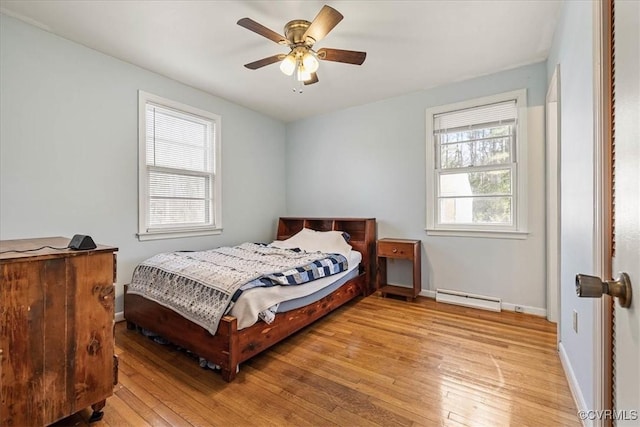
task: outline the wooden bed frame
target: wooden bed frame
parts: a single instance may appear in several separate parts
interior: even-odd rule
[[[303,218],[283,217],[278,220],[277,239],[282,240],[292,236],[304,227],[320,231],[337,230],[347,232],[351,237],[349,244],[356,250],[362,253],[362,261],[360,267],[360,274],[347,282],[330,294],[314,303],[288,312],[277,314],[273,323],[269,325],[260,321],[250,327],[238,331],[236,317],[224,315],[214,336],[206,330],[169,309],[139,295],[129,294],[125,285],[124,312],[128,328],[133,330],[137,327],[148,329],[162,336],[173,343],[191,351],[207,360],[220,366],[223,379],[229,382],[235,378],[239,364],[245,361],[360,295],[366,296],[375,291],[375,259],[376,225],[375,218]]]

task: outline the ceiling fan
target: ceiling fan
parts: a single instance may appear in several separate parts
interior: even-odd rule
[[[361,65],[366,57],[366,52],[326,48],[322,48],[317,51],[313,49],[313,45],[325,37],[344,17],[341,13],[329,6],[324,5],[312,22],[304,20],[293,20],[287,23],[284,28],[285,37],[249,18],[240,19],[237,24],[279,44],[288,46],[291,51],[287,54],[279,54],[264,58],[244,65],[248,69],[254,70],[280,61],[280,68],[283,73],[290,76],[294,75],[296,81],[309,85],[319,81],[316,71],[319,67],[319,60],[323,60],[357,65]]]

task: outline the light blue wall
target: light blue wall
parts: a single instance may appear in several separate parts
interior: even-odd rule
[[[570,375],[574,375],[579,387],[578,403],[589,409],[597,408],[594,401],[594,304],[593,300],[577,298],[575,291],[575,277],[577,273],[594,274],[594,242],[593,237],[594,215],[593,158],[594,150],[593,118],[594,114],[593,89],[593,4],[586,1],[565,1],[562,6],[560,17],[547,63],[547,74],[550,78],[556,65],[560,63],[561,169],[561,287],[560,291],[561,305],[561,351],[565,352],[569,363]],[[578,333],[573,330],[572,314],[574,310],[578,312]]]
[[[427,293],[439,287],[502,298],[505,302],[525,306],[540,312],[545,310],[544,183],[544,107],[546,88],[546,70],[544,62],[520,68],[315,117],[287,124],[287,212],[291,215],[342,216],[365,216],[378,218],[378,236],[419,239],[423,242],[422,287]],[[426,236],[425,228],[425,167],[426,162],[425,117],[427,108],[523,88],[528,88],[529,120],[528,181],[529,189],[528,210],[530,235],[524,240],[515,240]]]
[[[246,241],[267,240],[274,237],[277,217],[285,213],[285,128],[283,123],[51,34],[4,15],[0,15],[0,235],[2,239],[89,234],[98,242],[119,247],[116,313],[122,310],[122,285],[130,280],[134,265],[161,250],[198,249]],[[222,117],[223,234],[218,236],[139,242],[135,235],[138,223],[137,174],[137,93],[139,89],[218,114]]]

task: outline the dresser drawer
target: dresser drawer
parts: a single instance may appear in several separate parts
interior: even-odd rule
[[[413,259],[414,253],[414,248],[415,244],[411,242],[390,241],[378,240],[377,252],[378,256],[392,258]]]

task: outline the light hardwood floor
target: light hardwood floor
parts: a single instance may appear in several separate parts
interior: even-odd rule
[[[197,361],[184,352],[158,344],[121,324],[116,325],[116,349],[120,362],[119,383],[107,403],[103,420],[92,426],[279,426],[283,425],[404,426],[581,426],[555,347],[555,325],[539,317],[508,312],[496,313],[437,303],[433,300],[420,297],[413,303],[374,295],[347,305],[242,365],[236,381],[226,384],[218,373],[200,368]],[[85,425],[90,413],[89,408],[57,425]]]

